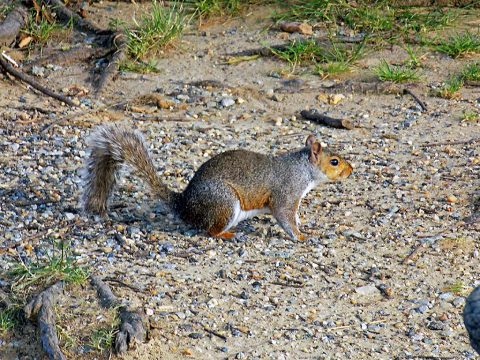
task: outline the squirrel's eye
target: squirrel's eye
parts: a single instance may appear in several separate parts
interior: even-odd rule
[[[331,158],[330,163],[332,166],[337,166],[339,163],[338,159],[332,159]]]

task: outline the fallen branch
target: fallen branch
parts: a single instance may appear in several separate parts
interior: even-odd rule
[[[24,308],[25,316],[28,318],[36,317],[40,330],[40,338],[42,346],[47,355],[50,360],[65,360],[66,358],[61,351],[59,346],[59,342],[56,330],[54,308],[58,296],[62,293],[64,285],[63,281],[59,281],[43,291],[30,301]]]
[[[37,90],[48,96],[65,103],[66,104],[73,107],[78,106],[65,96],[56,93],[47,88],[40,84],[32,78],[21,72],[17,70],[10,64],[0,55],[0,66],[3,68],[5,72],[22,81],[28,84]]]
[[[21,4],[17,4],[8,14],[4,21],[0,23],[0,46],[7,46],[11,44],[16,38],[19,33],[21,28],[25,25],[27,19],[28,13],[27,8]]]
[[[133,347],[136,342],[144,342],[147,338],[147,321],[141,312],[137,310],[131,310],[128,308],[128,304],[124,303],[114,295],[109,286],[103,280],[96,276],[92,276],[91,279],[91,284],[97,289],[97,293],[100,299],[102,307],[111,308],[118,307],[118,313],[121,321],[119,331],[116,335],[114,345],[114,349],[116,353],[122,353]]]
[[[209,328],[206,326],[202,324],[199,324],[202,326],[203,330],[210,334],[215,336],[225,341],[227,341],[227,337],[225,335],[221,334],[218,332]]]
[[[311,110],[305,110],[301,111],[301,115],[306,119],[314,121],[320,124],[336,128],[352,130],[354,126],[352,122],[346,119],[339,119],[330,117],[319,113],[318,110],[315,109]]]
[[[423,111],[427,111],[427,105],[416,96],[410,89],[406,88],[403,90],[403,94],[407,94],[412,96],[413,98],[419,105],[422,109]]]

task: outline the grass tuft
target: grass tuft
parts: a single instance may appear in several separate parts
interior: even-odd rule
[[[240,0],[194,0],[193,3],[194,8],[197,15],[202,17],[223,16],[227,15],[228,16],[236,14],[240,10],[242,3]]]
[[[476,111],[468,110],[464,110],[462,114],[461,121],[466,122],[476,122],[480,120],[480,114]]]
[[[143,16],[135,29],[126,30],[128,45],[127,43],[128,53],[136,60],[141,59],[148,55],[158,52],[160,49],[169,45],[178,37],[182,34],[188,21],[181,7],[174,6],[170,7],[165,7],[155,1],[154,0],[150,13]]]
[[[451,284],[446,285],[442,290],[447,292],[451,292],[455,294],[456,295],[461,295],[459,296],[465,295],[470,291],[469,287],[465,285],[463,281],[459,280]]]
[[[117,332],[117,328],[113,326],[109,328],[101,328],[94,331],[91,335],[88,344],[90,347],[99,351],[104,351],[111,348],[114,340],[114,338]]]
[[[153,73],[160,73],[160,69],[157,68],[157,65],[155,61],[151,60],[149,60],[145,62],[140,60],[135,62],[136,61],[134,61],[127,60],[119,64],[119,71],[132,72],[140,73],[144,74]]]
[[[2,308],[4,309],[0,309],[0,334],[2,335],[14,328],[16,321],[17,311],[14,310],[16,309],[10,308]]]
[[[446,54],[454,58],[458,58],[467,54],[480,53],[480,37],[478,33],[464,32],[466,33],[458,34],[454,35],[445,40],[440,41],[435,47],[436,50]]]
[[[54,32],[60,30],[61,26],[57,22],[53,21],[49,21],[46,17],[40,17],[37,22],[35,19],[36,15],[34,13],[30,13],[28,17],[27,25],[23,32],[24,33],[31,36],[37,42],[43,44],[47,42],[51,37]]]
[[[351,47],[336,43],[330,39],[330,44],[319,44],[314,40],[306,40],[302,41],[294,41],[284,49],[271,49],[272,53],[277,57],[289,63],[293,72],[298,64],[315,64],[316,72],[323,77],[339,73],[348,71],[351,67],[360,57],[364,51],[364,42]]]
[[[458,95],[459,90],[463,87],[464,82],[462,78],[463,77],[458,76],[454,75],[456,76],[452,76],[444,82],[444,83],[437,92],[437,96],[447,99],[452,99],[458,96],[459,94]]]
[[[419,79],[419,76],[417,70],[408,67],[402,66],[397,66],[388,64],[384,59],[378,66],[374,68],[374,72],[381,81],[390,81],[398,83],[398,82],[415,81]]]
[[[54,252],[58,247],[61,255],[54,254],[44,261],[40,260],[27,264],[20,257],[20,262],[14,266],[10,273],[15,277],[15,281],[12,286],[16,291],[20,291],[34,285],[49,285],[57,281],[62,280],[68,283],[80,284],[85,282],[89,276],[88,271],[84,268],[77,266],[72,258],[68,256],[68,250],[65,246],[64,242],[54,243]]]
[[[460,76],[466,81],[480,81],[480,63],[472,63],[467,65],[462,69],[461,74]]]

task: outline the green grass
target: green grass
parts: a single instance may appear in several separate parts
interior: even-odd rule
[[[84,268],[77,266],[72,258],[68,256],[68,250],[63,242],[58,243],[54,243],[54,251],[53,255],[44,260],[37,259],[37,261],[27,264],[21,259],[13,268],[10,273],[15,279],[12,287],[17,291],[21,291],[26,289],[31,286],[38,285],[46,286],[60,280],[70,283],[80,284],[85,282],[89,276],[88,271]],[[61,254],[54,253],[58,251]]]
[[[442,290],[444,291],[451,292],[457,295],[465,295],[468,293],[469,289],[464,283],[463,281],[459,280],[458,280],[454,282],[454,283],[446,285]]]
[[[154,1],[151,9],[148,14],[143,15],[137,24],[135,29],[126,30],[128,54],[136,60],[143,58],[148,55],[157,53],[161,49],[170,44],[183,33],[188,21],[181,7],[177,6],[165,7]]]
[[[13,1],[12,3],[4,4],[0,5],[0,19],[7,15],[15,6],[15,4]]]
[[[458,58],[467,54],[480,53],[480,38],[479,33],[466,32],[464,33],[454,35],[445,40],[440,41],[434,48],[438,51],[446,54],[454,58]]]
[[[16,321],[17,312],[15,309],[9,308],[3,308],[5,309],[0,309],[0,335],[2,335],[14,328]]]
[[[229,15],[233,15],[237,13],[240,9],[243,1],[237,0],[194,0],[192,4],[194,8],[197,15],[203,17],[222,16]]]
[[[160,73],[160,69],[157,68],[157,63],[153,60],[149,60],[145,62],[143,61],[135,61],[127,60],[119,64],[119,71],[133,72],[146,74],[149,73]]]
[[[462,114],[461,120],[465,122],[475,122],[479,120],[480,118],[480,114],[476,111],[469,110],[465,110]]]
[[[409,58],[405,65],[411,68],[417,68],[421,66],[421,62],[419,57],[416,51],[408,44],[406,44],[404,48],[407,53]]]
[[[388,64],[384,59],[378,66],[374,68],[374,72],[377,76],[379,80],[384,81],[390,81],[398,83],[399,82],[414,81],[420,78],[418,74],[417,70],[408,67],[402,66],[397,66]]]
[[[437,92],[437,96],[448,99],[451,99],[457,97],[458,95],[459,90],[463,87],[463,82],[464,84],[462,77],[455,75],[447,79]]]
[[[35,19],[35,14],[30,12],[28,19],[26,27],[22,32],[31,36],[37,42],[42,44],[47,42],[51,37],[53,33],[62,29],[62,28],[56,21],[50,22],[45,18],[41,16],[37,23]]]
[[[118,330],[116,326],[113,326],[109,328],[101,328],[94,331],[91,335],[88,342],[88,346],[99,351],[103,351],[107,350],[111,348],[116,334]]]
[[[271,49],[271,52],[280,59],[289,63],[293,72],[298,65],[309,65],[314,64],[316,68],[316,72],[323,77],[330,75],[348,71],[351,67],[364,53],[364,42],[351,46],[346,46],[330,40],[330,44],[320,44],[313,40],[304,40],[302,41],[293,41],[284,49]]]
[[[457,19],[456,11],[436,8],[426,11],[421,9],[392,7],[389,1],[383,0],[367,2],[359,0],[354,6],[348,0],[296,0],[288,3],[284,11],[277,12],[273,18],[278,21],[291,20],[328,23],[342,26],[346,25],[350,28],[357,31],[363,31],[370,34],[382,35],[381,39],[388,39],[398,33],[402,34],[425,32],[451,25]]]
[[[462,69],[461,74],[462,79],[466,80],[467,81],[480,81],[480,63],[472,63],[467,65]]]

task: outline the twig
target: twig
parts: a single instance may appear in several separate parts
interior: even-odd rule
[[[104,280],[110,282],[114,282],[130,289],[136,292],[140,293],[144,293],[145,291],[133,285],[131,285],[120,280],[115,278],[109,277],[105,277]]]
[[[44,94],[62,102],[70,106],[74,107],[78,106],[71,101],[71,100],[64,96],[56,93],[45,87],[37,82],[33,79],[21,72],[17,70],[10,64],[0,55],[0,64],[6,72],[18,79],[28,84],[34,88],[38,90]]]
[[[227,341],[227,337],[225,335],[221,334],[214,330],[210,329],[206,326],[202,324],[200,324],[204,330],[205,331],[210,334],[215,336],[225,341]]]
[[[293,283],[289,282],[273,281],[274,282],[270,282],[270,284],[282,286],[289,287],[298,288],[302,288],[306,286],[303,284]]]
[[[421,144],[420,147],[432,147],[439,146],[458,145],[463,145],[478,142],[480,141],[480,137],[478,138],[474,138],[467,140],[463,140],[447,142],[441,142],[431,143]]]
[[[402,265],[406,264],[409,261],[416,255],[420,253],[422,250],[426,248],[426,244],[428,243],[421,243],[415,247],[411,252],[411,253],[404,258],[401,262]]]
[[[352,122],[346,119],[338,119],[327,116],[319,113],[315,108],[311,110],[305,110],[301,111],[301,115],[306,119],[314,121],[320,124],[336,128],[352,130],[354,126]]]
[[[49,359],[54,360],[66,360],[59,346],[59,342],[56,330],[54,308],[58,296],[62,293],[64,285],[63,281],[59,281],[43,291],[30,301],[24,308],[25,315],[28,319],[36,316],[40,331],[40,338],[43,349],[47,354]]]
[[[414,94],[410,89],[406,88],[403,91],[404,94],[407,94],[412,96],[413,98],[419,105],[422,109],[423,111],[427,111],[427,105]]]

